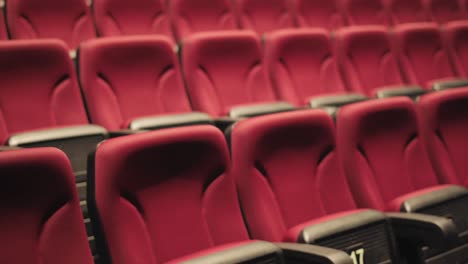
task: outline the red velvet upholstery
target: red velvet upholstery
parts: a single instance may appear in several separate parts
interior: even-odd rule
[[[379,0],[340,0],[342,5],[342,9],[346,20],[349,25],[383,25],[390,26],[390,19],[384,4]]]
[[[253,32],[247,31],[237,32],[210,32],[195,34],[185,40],[182,49],[182,64],[188,91],[194,110],[205,112],[213,116],[223,116],[229,113],[230,109],[235,106],[250,104],[274,102],[276,99],[262,62],[262,52],[259,38]]]
[[[458,21],[456,22],[452,22],[447,25],[444,32],[448,45],[449,52],[451,56],[452,63],[455,65],[455,69],[458,76],[468,77],[468,21]]]
[[[423,138],[428,148],[429,156],[441,182],[468,186],[468,161],[466,153],[468,146],[468,88],[455,89],[435,94],[430,94],[421,98],[419,104],[419,112],[421,119],[421,130]]]
[[[94,263],[88,246],[84,223],[80,210],[78,196],[75,186],[75,180],[69,161],[63,152],[52,148],[39,148],[0,152],[0,171],[2,186],[0,194],[0,207],[3,211],[0,215],[0,230],[1,236],[0,263],[8,263],[90,264]]]
[[[98,0],[93,3],[94,12],[98,33],[102,36],[136,35],[157,34],[161,34],[173,38],[170,20],[163,0]]]
[[[391,44],[390,36],[386,27],[380,26],[362,26],[360,27],[353,27],[347,28],[337,31],[336,36],[336,40],[338,59],[348,86],[350,90],[373,96],[376,91],[380,88],[388,86],[400,86],[406,84],[399,67],[394,49]]]
[[[265,64],[267,65],[269,74],[278,97],[293,104],[300,106],[308,104],[311,97],[331,93],[336,93],[345,92],[344,83],[339,73],[329,34],[325,29],[293,29],[289,30],[279,30],[265,36]]]
[[[356,208],[343,172],[338,162],[335,150],[335,138],[333,121],[327,113],[321,110],[304,110],[252,118],[241,121],[235,125],[231,133],[231,147],[233,170],[236,180],[242,208],[252,238],[273,241],[291,240],[288,235],[290,229],[315,219],[319,223],[321,217],[346,210],[352,210]]]
[[[195,1],[191,0],[172,0],[168,2],[169,12],[177,40],[182,41],[187,36],[193,33],[204,31],[223,30],[231,30],[238,29],[238,22],[233,10],[231,2],[228,0],[199,0]]]
[[[424,22],[429,21],[429,16],[426,11],[421,0],[387,0],[388,10],[393,24],[396,25],[405,23]]]
[[[6,14],[7,22],[10,34],[13,39],[59,38],[67,43],[70,49],[76,49],[80,42],[95,37],[95,32],[89,6],[92,1],[86,0],[43,0],[39,1],[35,0],[8,0],[6,7]]]
[[[418,134],[416,109],[413,102],[410,98],[402,97],[389,98],[391,99],[374,100],[345,106],[339,111],[337,119],[338,152],[343,163],[350,187],[359,207],[385,210],[393,207],[392,201],[404,195],[438,185],[437,179],[429,161],[429,158]]]
[[[429,15],[432,21],[442,24],[452,21],[464,19],[464,15],[462,6],[459,0],[422,0]]]
[[[248,235],[243,222],[233,180],[230,175],[228,149],[223,135],[217,128],[210,126],[193,126],[167,129],[118,138],[106,141],[98,147],[95,157],[95,199],[102,226],[113,263],[162,263],[223,244],[248,240]]]
[[[407,76],[408,82],[429,88],[429,84],[434,81],[440,79],[452,79],[457,77],[452,67],[446,47],[443,42],[442,35],[437,24],[431,23],[416,23],[412,24],[401,25],[395,28],[394,33],[396,51],[403,71]]]
[[[92,122],[111,130],[126,129],[134,118],[172,113],[183,113],[191,111],[189,102],[183,84],[177,59],[172,43],[168,38],[160,36],[132,37],[127,36],[116,39],[108,38],[85,42],[80,49],[79,58],[81,84],[83,89]]]
[[[241,28],[254,30],[259,34],[263,34],[275,30],[294,27],[295,25],[295,20],[291,8],[291,3],[286,0],[233,0],[234,6]]]
[[[22,41],[10,41],[0,43],[0,104],[2,109],[0,119],[0,142],[4,143],[12,134],[33,130],[62,126],[87,124],[88,122],[78,86],[75,72],[65,44],[57,40],[24,40]]]
[[[326,1],[320,0],[292,0],[293,6],[294,17],[296,17],[299,27],[317,27],[324,28],[330,30],[335,30],[346,25],[341,11],[339,5],[338,0],[330,0]]]

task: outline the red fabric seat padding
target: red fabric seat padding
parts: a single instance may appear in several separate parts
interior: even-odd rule
[[[233,107],[245,105],[276,102],[276,98],[265,68],[262,58],[262,50],[259,37],[252,31],[208,32],[195,34],[184,40],[182,48],[182,66],[189,96],[194,110],[207,113],[214,117],[227,115]]]
[[[85,110],[82,100],[73,64],[69,56],[67,46],[59,40],[23,40],[4,42],[0,43],[0,103],[2,107],[2,115],[0,119],[0,142],[5,142],[12,134],[35,130],[88,124]]]
[[[39,2],[35,0],[8,0],[6,6],[6,16],[9,32],[12,39],[58,38],[67,43],[69,49],[76,49],[81,42],[96,37],[96,33],[94,27],[90,9],[91,0],[70,0],[66,1],[60,0],[45,0]]]
[[[98,147],[95,155],[93,172],[95,181],[94,192],[95,203],[113,263],[162,263],[204,250],[231,243],[245,241],[249,239],[242,217],[233,180],[230,175],[229,152],[222,132],[212,126],[192,126],[166,129],[108,140]]]
[[[88,109],[92,122],[103,126],[109,130],[126,129],[134,119],[142,117],[191,112],[191,108],[184,88],[177,57],[173,49],[172,42],[165,36],[128,36],[117,38],[107,38],[90,41],[81,46],[79,56],[80,78]]]
[[[421,98],[418,107],[421,124],[421,133],[427,146],[430,158],[440,181],[444,183],[463,185],[468,187],[468,160],[466,154],[468,147],[468,140],[466,136],[468,132],[468,88],[460,88],[438,93],[430,94]]]
[[[244,29],[248,29],[256,31],[260,35],[272,31],[280,29],[296,27],[294,15],[291,9],[291,3],[287,0],[271,0],[267,1],[261,0],[234,0],[233,2],[235,11],[238,18],[240,27]]]
[[[186,37],[194,33],[208,31],[235,30],[239,28],[238,24],[238,20],[234,12],[231,1],[227,0],[200,0],[196,1],[190,0],[172,0],[168,2],[168,11],[170,15],[177,41],[181,41]]]
[[[163,0],[101,0],[93,2],[94,15],[98,32],[102,36],[138,35],[149,35],[156,34],[164,35],[172,39],[174,37],[172,32],[171,25],[167,9]]]
[[[339,72],[337,65],[336,57],[328,31],[324,29],[305,29],[300,29],[278,30],[265,36],[265,63],[267,67],[269,75],[278,98],[289,102],[298,106],[308,105],[310,98],[323,95],[346,93],[344,82]]]
[[[353,194],[359,207],[366,208],[372,208],[380,210],[395,209],[395,200],[405,195],[428,188],[433,188],[439,185],[436,175],[433,169],[418,130],[416,109],[411,99],[403,97],[397,97],[388,99],[369,101],[346,106],[339,110],[337,119],[338,151],[342,162]]]
[[[70,163],[64,153],[54,148],[35,148],[0,152],[0,173],[2,184],[2,190],[0,194],[0,206],[2,210],[0,217],[0,239],[2,246],[0,250],[0,263],[7,263],[90,264],[94,263],[90,251],[81,213],[77,191],[75,187],[75,180]]]

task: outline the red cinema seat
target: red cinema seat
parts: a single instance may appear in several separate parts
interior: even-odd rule
[[[65,42],[71,50],[76,49],[81,42],[96,37],[96,35],[90,10],[91,1],[87,0],[46,0],[42,1],[30,0],[8,0],[6,7],[6,16],[9,32],[12,39],[58,38]]]
[[[249,236],[244,224],[233,179],[231,175],[228,149],[223,133],[213,126],[194,126],[166,129],[109,140],[101,144],[90,159],[89,174],[93,178],[89,203],[91,215],[99,225],[97,235],[101,255],[113,263],[131,264],[136,263],[154,264],[161,263],[285,263],[284,258],[290,250],[286,247],[259,241],[250,241]],[[351,264],[350,258],[333,250],[330,263]],[[296,259],[300,263],[312,263],[312,259],[307,259],[303,250],[303,256]],[[319,248],[320,252],[329,254],[331,250]]]
[[[230,0],[200,0],[196,1],[190,0],[172,0],[168,2],[168,9],[173,25],[177,41],[181,41],[187,36],[194,33],[207,31],[226,30],[235,30],[239,28],[237,19],[232,8],[232,4]]]
[[[335,30],[344,26],[345,26],[345,21],[342,13],[340,7],[338,0],[322,1],[324,0],[292,0],[293,6],[294,17],[297,19],[299,27],[316,27],[323,28],[329,30]]]
[[[97,28],[99,35],[104,36],[139,35],[151,35],[153,34],[164,35],[172,39],[174,38],[171,27],[171,23],[163,0],[134,0],[130,1],[126,0],[98,0],[93,3],[94,14]]]
[[[262,59],[262,50],[259,37],[254,32],[248,31],[240,31],[238,32],[209,32],[193,35],[185,40],[182,47],[182,66],[189,96],[194,110],[207,113],[214,117],[229,116],[233,117],[248,116],[254,113],[291,109],[291,106],[277,101],[272,87],[267,77],[266,69]]]
[[[0,103],[2,107],[2,114],[0,120],[0,142],[9,146],[30,148],[45,147],[54,147],[59,148],[66,153],[70,160],[75,174],[80,200],[86,200],[86,159],[89,152],[94,149],[96,145],[107,137],[107,132],[104,128],[89,124],[79,88],[74,67],[69,55],[68,47],[60,40],[20,40],[0,43]],[[83,205],[84,216],[87,206]],[[90,241],[92,244],[92,238],[90,234]]]
[[[372,208],[392,212],[398,212],[411,213],[409,217],[414,213],[436,216],[440,219],[447,220],[455,224],[456,239],[451,242],[444,242],[438,246],[431,246],[423,242],[417,246],[427,263],[436,259],[440,259],[444,263],[456,263],[467,258],[468,246],[466,238],[468,227],[468,216],[467,211],[463,209],[468,199],[468,190],[458,185],[440,185],[431,164],[418,129],[418,120],[414,103],[411,99],[403,97],[395,98],[369,101],[346,106],[340,109],[337,119],[337,141],[339,158],[343,163],[344,169],[353,194],[358,206],[364,208]],[[411,234],[411,231],[403,229],[403,235],[396,235],[402,237]]]
[[[82,102],[74,68],[66,46],[63,42],[56,40],[26,40],[22,41],[12,41],[0,43],[0,103],[2,107],[2,116],[0,124],[0,141],[5,144],[10,137],[16,134],[33,130],[54,128],[88,124],[85,110]]]
[[[421,133],[428,149],[428,153],[438,177],[441,182],[449,184],[455,184],[468,186],[468,161],[465,154],[468,147],[468,140],[466,136],[468,132],[468,89],[462,88],[432,94],[422,97],[418,104],[418,108],[421,122]]]
[[[0,172],[2,184],[2,190],[0,194],[0,206],[2,210],[0,217],[1,246],[0,253],[0,263],[37,263],[60,264],[64,263],[77,264],[90,264],[94,263],[89,247],[83,220],[80,210],[78,195],[75,186],[75,181],[70,163],[64,153],[56,149],[48,148],[40,148],[5,151],[0,152]]]
[[[314,99],[325,96],[342,95],[346,94],[345,84],[338,69],[335,51],[332,46],[332,42],[329,33],[324,29],[291,29],[289,30],[281,30],[265,35],[264,41],[265,49],[265,62],[276,93],[280,99],[287,101],[297,106],[302,106],[311,104]]]
[[[231,147],[233,170],[238,187],[241,205],[248,228],[253,238],[271,241],[283,241],[316,244],[345,251],[355,259],[355,263],[397,263],[393,237],[384,214],[376,211],[357,209],[344,174],[337,158],[334,125],[332,118],[323,110],[304,110],[259,117],[243,120],[232,127],[228,135]],[[366,252],[362,257],[360,252]]]
[[[428,89],[433,89],[440,90],[452,86],[455,82],[460,80],[455,71],[450,60],[447,47],[444,42],[442,34],[437,24],[431,23],[417,23],[397,26],[393,33],[394,41],[400,64],[404,73],[407,78],[409,83],[417,84]]]
[[[468,21],[458,21],[456,22],[452,22],[447,25],[443,33],[446,39],[450,55],[450,58],[455,67],[456,72],[458,76],[462,76],[468,78]]]
[[[291,3],[286,0],[233,0],[234,8],[240,23],[240,27],[244,29],[248,29],[256,31],[260,35],[275,30],[295,27],[295,21],[291,7]]]
[[[425,8],[421,0],[387,0],[388,10],[393,24],[395,25],[407,23],[422,22],[427,22],[430,20]]]
[[[336,32],[336,39],[335,39],[338,61],[348,87],[351,91],[361,93],[372,96],[390,92],[394,90],[419,93],[423,92],[420,88],[408,85],[400,69],[395,51],[392,45],[389,33],[386,27],[380,26],[361,26],[357,27],[344,28]]]
[[[340,0],[341,6],[342,11],[346,20],[349,25],[379,25],[390,26],[390,18],[386,8],[383,2],[379,0]]]
[[[82,45],[79,51],[79,64],[81,85],[86,99],[89,114],[93,123],[103,126],[109,130],[133,129],[138,130],[148,128],[155,128],[168,122],[163,122],[165,117],[174,119],[166,121],[176,122],[178,118],[186,117],[201,118],[206,118],[206,115],[198,114],[189,114],[191,110],[190,103],[187,97],[182,79],[176,54],[172,42],[164,36],[128,36],[119,38],[107,38],[90,41]]]

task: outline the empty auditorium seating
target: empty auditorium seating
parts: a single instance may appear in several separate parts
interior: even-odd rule
[[[442,24],[452,21],[464,19],[464,15],[462,6],[460,0],[422,0],[429,15],[432,21]]]
[[[2,184],[2,190],[0,194],[0,205],[2,212],[0,217],[2,246],[0,250],[0,263],[44,263],[57,264],[64,263],[87,264],[94,263],[88,246],[84,224],[80,211],[78,196],[74,184],[74,179],[70,164],[65,155],[57,149],[47,148],[2,151],[0,155],[0,172]]]
[[[124,0],[100,0],[93,2],[94,15],[98,32],[102,36],[136,35],[157,34],[161,34],[173,38],[170,20],[163,0],[134,0],[130,1]]]
[[[232,7],[231,1],[227,0],[201,0],[197,1],[187,0],[170,0],[168,4],[169,13],[172,21],[176,37],[180,41],[190,34],[202,31],[227,30],[231,30],[238,29],[238,22],[233,10]]]
[[[421,22],[425,22],[429,21],[429,16],[426,11],[422,2],[422,0],[388,0],[387,3],[390,17],[393,24],[396,25],[406,23]]]
[[[449,23],[445,29],[444,34],[447,42],[451,60],[455,67],[456,72],[459,76],[468,77],[468,21],[458,21]]]
[[[341,0],[341,3],[344,16],[346,20],[349,25],[383,25],[390,26],[390,20],[386,9],[382,1],[376,0]]]
[[[164,263],[171,261],[178,263],[189,258],[199,257],[211,253],[215,255],[215,259],[197,260],[192,263],[283,263],[281,245],[275,245],[264,242],[249,241],[249,235],[244,225],[233,180],[231,175],[228,149],[222,132],[212,126],[195,126],[189,127],[167,129],[108,140],[100,145],[90,163],[89,173],[94,179],[89,203],[95,205],[91,211],[95,220],[99,219],[101,231],[97,232],[103,249],[107,247],[109,256],[113,263]],[[305,259],[298,258],[299,263],[311,263]],[[333,262],[350,264],[349,261]],[[108,256],[103,250],[102,256]]]
[[[453,68],[439,28],[435,23],[417,23],[415,24],[407,24],[396,27],[393,33],[395,41],[396,51],[404,74],[406,74],[408,82],[413,84],[417,84],[428,89],[432,88],[437,89],[445,83],[457,80],[458,78]]]
[[[84,201],[86,197],[86,158],[89,151],[93,150],[98,143],[107,137],[107,132],[101,127],[89,124],[81,97],[73,64],[68,53],[68,48],[63,41],[56,40],[21,40],[0,43],[0,103],[2,107],[2,117],[0,121],[0,142],[9,146],[34,148],[48,146],[56,147],[62,149],[70,159],[76,179],[80,200]],[[86,204],[82,203],[84,213],[86,217]],[[89,242],[94,243],[91,237]]]
[[[237,182],[241,205],[248,228],[253,238],[272,241],[284,241],[317,244],[346,251],[351,255],[356,254],[356,250],[365,251],[364,262],[354,263],[396,263],[393,237],[390,232],[384,215],[376,211],[357,209],[336,154],[335,129],[332,118],[323,110],[303,110],[253,118],[241,121],[232,127],[229,134],[231,148],[233,173]]]
[[[264,46],[265,44],[265,62],[276,93],[280,99],[287,101],[298,106],[308,105],[313,97],[335,94],[342,94],[346,93],[344,83],[340,75],[337,67],[336,58],[332,45],[328,31],[324,29],[289,29],[281,30],[265,35]]]
[[[6,7],[6,17],[9,30],[12,39],[58,38],[66,42],[70,49],[76,49],[80,42],[95,37],[95,31],[89,8],[91,1],[83,0],[70,0],[66,1],[60,0],[45,0],[39,2],[35,0],[8,0]]]
[[[291,3],[286,0],[271,0],[267,1],[263,0],[233,0],[235,12],[236,12],[241,28],[254,30],[259,34],[263,34],[274,30],[294,27],[295,23],[291,8]]]
[[[81,84],[86,100],[89,114],[93,123],[103,126],[109,130],[154,128],[171,122],[176,122],[177,117],[182,121],[207,119],[207,115],[197,114],[188,114],[191,110],[190,103],[185,92],[176,55],[171,41],[165,37],[147,36],[142,37],[128,36],[127,37],[98,39],[83,44],[79,51],[79,63]],[[172,120],[162,120],[165,116]]]
[[[241,115],[251,115],[245,112],[259,112],[259,107],[271,110],[277,107],[282,109],[291,107],[281,103],[276,103],[276,97],[267,76],[266,70],[262,61],[262,51],[259,37],[252,31],[240,31],[238,32],[211,32],[195,34],[185,40],[182,47],[182,64],[187,88],[194,110],[207,113],[214,117],[226,116],[237,117]]]
[[[440,185],[430,163],[429,159],[418,130],[417,117],[414,104],[409,98],[400,97],[391,99],[375,100],[346,106],[341,109],[337,118],[337,133],[338,151],[354,197],[359,207],[380,209],[379,210],[425,214],[445,217],[449,215],[456,225],[459,237],[466,241],[464,237],[468,226],[466,211],[462,209],[468,198],[468,193],[466,189],[456,185]],[[431,258],[439,253],[433,248],[429,250],[424,250],[427,258]],[[462,245],[460,253],[466,251],[467,245]],[[442,263],[457,263],[452,259]],[[459,258],[454,255],[457,260],[465,259],[466,255]],[[464,244],[457,240],[454,244]]]
[[[336,32],[336,39],[338,62],[348,86],[350,90],[372,96],[376,95],[379,90],[404,89],[406,82],[403,77],[399,67],[395,51],[391,43],[390,36],[385,26],[362,26],[356,27],[344,28]]]
[[[321,1],[323,0],[292,0],[293,5],[292,8],[294,16],[297,20],[298,26],[303,27],[317,27],[324,28],[330,30],[335,30],[341,27],[345,26],[345,22],[337,0]]]
[[[419,101],[418,108],[422,127],[421,134],[428,148],[429,156],[441,182],[468,186],[468,170],[466,156],[466,150],[468,147],[468,141],[466,136],[468,132],[468,89],[464,88],[462,89],[455,89],[425,96]]]

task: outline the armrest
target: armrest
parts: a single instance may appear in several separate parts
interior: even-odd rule
[[[216,118],[214,121],[216,127],[217,127],[222,131],[224,131],[229,127],[242,119],[243,118],[241,118],[221,117],[220,118]]]
[[[202,124],[213,124],[213,119],[208,115],[203,113],[194,112],[190,113],[179,114],[149,117],[145,117],[133,120],[128,127],[132,130],[152,130],[165,128],[172,127],[193,125]]]
[[[313,108],[336,107],[340,107],[348,104],[355,103],[367,100],[370,98],[360,94],[347,94],[345,95],[334,95],[330,96],[316,97],[310,100],[310,107]]]
[[[350,214],[340,217],[328,220],[320,223],[314,224],[304,228],[300,233],[298,238],[298,242],[302,243],[311,244],[315,243],[320,240],[324,238],[330,237],[343,232],[351,230],[378,222],[385,221],[387,217],[382,213],[377,211],[371,210],[367,210],[359,212]]]
[[[444,90],[447,89],[463,87],[468,87],[468,80],[466,79],[458,79],[453,80],[438,80],[431,82],[431,86],[433,90],[438,91]]]
[[[14,147],[41,142],[45,142],[52,141],[75,138],[94,136],[100,136],[107,137],[108,133],[105,129],[99,126],[93,125],[84,125],[82,126],[74,126],[59,128],[40,130],[16,134],[10,137],[8,141],[8,146],[12,146]]]
[[[9,151],[23,149],[19,147],[1,146],[0,146],[0,152],[7,152]]]
[[[251,105],[235,107],[230,110],[229,115],[232,119],[233,118],[252,117],[261,115],[277,113],[282,112],[291,111],[295,109],[291,104],[284,102],[276,102],[278,103],[260,104]]]
[[[387,216],[398,239],[402,239],[417,244],[421,244],[436,248],[440,248],[449,247],[455,244],[457,240],[457,230],[453,221],[447,218],[440,217],[429,215],[410,213],[386,213]]]
[[[405,96],[409,97],[414,98],[418,97],[427,93],[427,91],[426,91],[420,87],[416,86],[395,86],[393,87],[384,87],[378,90],[376,94],[377,99],[378,98],[384,98],[401,96]]]
[[[334,249],[317,246],[303,244],[283,243],[276,243],[275,245],[282,249],[286,262],[287,263],[296,263],[331,264],[353,264],[353,262],[349,255],[343,251],[338,250]]]
[[[165,264],[174,264],[178,263],[191,264],[213,264],[236,263],[259,263],[262,259],[266,263],[280,263],[281,255],[281,250],[279,247],[272,243],[260,241],[252,241],[245,243],[235,244],[220,246],[205,250],[174,260],[168,262]]]
[[[145,130],[136,130],[122,129],[124,130],[109,131],[109,136],[110,138],[114,138],[118,137],[125,136],[142,133],[147,132],[149,131]]]
[[[445,188],[432,191],[428,193],[416,196],[408,199],[403,202],[400,207],[400,211],[407,212],[411,213],[420,211],[429,207],[440,204],[444,202],[457,199],[468,195],[468,189],[461,186],[450,186]]]

